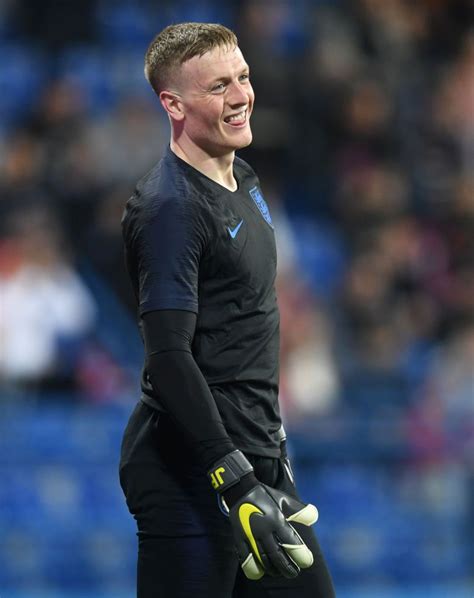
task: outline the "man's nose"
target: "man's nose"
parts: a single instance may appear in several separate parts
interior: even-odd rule
[[[235,82],[230,85],[228,96],[228,100],[229,104],[234,105],[244,105],[248,103],[249,99],[249,93],[248,89],[238,82]]]

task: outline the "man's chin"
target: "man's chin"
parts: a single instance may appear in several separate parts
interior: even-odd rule
[[[222,142],[218,145],[211,146],[207,146],[206,149],[210,156],[217,157],[221,157],[249,146],[252,142],[253,137],[250,131],[245,136],[243,135],[238,137],[232,138],[227,137],[225,141],[222,138]]]
[[[247,134],[240,139],[236,139],[235,142],[235,150],[243,149],[244,148],[249,146],[252,142],[253,137],[251,132],[249,131]]]

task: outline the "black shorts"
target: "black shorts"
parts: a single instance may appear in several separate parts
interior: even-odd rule
[[[130,512],[136,519],[138,530],[137,598],[331,598],[335,596],[329,573],[314,533],[312,529],[296,524],[297,531],[312,551],[315,559],[314,564],[294,579],[264,577],[258,581],[249,581],[243,574],[240,568],[228,519],[201,466],[184,445],[179,432],[167,416],[139,402],[131,416],[123,437],[120,467],[120,480]],[[261,482],[296,496],[296,490],[284,459],[278,459],[247,455],[253,466],[257,477]]]

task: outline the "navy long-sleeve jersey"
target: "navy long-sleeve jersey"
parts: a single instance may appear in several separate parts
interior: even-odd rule
[[[128,200],[122,222],[127,266],[139,307],[139,324],[144,314],[157,310],[182,310],[194,312],[197,316],[195,332],[192,342],[192,354],[208,385],[228,434],[236,447],[253,454],[276,457],[280,454],[277,432],[281,425],[278,403],[279,345],[279,315],[275,293],[276,253],[273,224],[256,175],[249,165],[239,158],[234,159],[234,176],[239,186],[233,193],[207,177],[179,158],[168,148],[166,155],[138,184],[132,197]],[[142,400],[156,409],[164,410],[158,385],[152,386],[145,365],[142,377]]]

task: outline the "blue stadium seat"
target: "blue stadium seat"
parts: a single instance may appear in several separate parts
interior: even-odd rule
[[[2,92],[0,96],[0,128],[6,130],[30,112],[37,102],[38,94],[48,75],[48,65],[38,49],[24,45],[17,45],[13,43],[2,43],[0,47],[0,51],[2,58],[0,62],[0,88]]]
[[[5,409],[0,424],[0,563],[0,587],[25,589],[25,576],[39,588],[45,584],[66,591],[88,587],[89,593],[105,591],[105,584],[117,583],[115,588],[129,587],[135,573],[136,546],[135,525],[128,513],[119,485],[117,467],[121,436],[131,407],[63,404],[57,401],[36,406]],[[345,444],[346,458],[336,463],[327,460],[330,449],[326,445],[326,460],[315,438],[292,443],[291,450],[301,496],[319,506],[320,516],[316,529],[334,575],[340,583],[365,583],[366,579],[376,580],[376,571],[384,571],[384,580],[394,584],[444,582],[464,576],[468,570],[468,536],[465,528],[466,512],[459,508],[458,493],[462,493],[463,481],[456,472],[452,472],[450,505],[426,509],[426,501],[417,500],[416,471],[404,471],[404,477],[413,475],[409,501],[404,496],[397,466],[387,463],[360,465],[360,457],[370,460],[370,448],[351,461],[350,444]]]
[[[346,265],[346,258],[342,241],[338,232],[326,223],[322,226],[317,225],[313,220],[310,221],[307,217],[293,216],[291,222],[297,249],[297,255],[300,265],[301,271],[306,273],[312,289],[319,297],[330,297],[339,284]]]
[[[123,1],[116,2],[103,2],[100,4],[96,14],[96,19],[99,35],[105,44],[113,44],[117,47],[132,46],[138,46],[142,51],[142,56],[146,47],[153,35],[157,33],[154,28],[156,24],[147,8],[136,3]]]
[[[77,46],[65,49],[58,57],[57,64],[57,74],[58,78],[66,80],[77,86],[84,94],[87,108],[91,114],[100,114],[108,110],[114,105],[116,100],[112,83],[109,76],[110,71],[104,53],[90,46]]]

